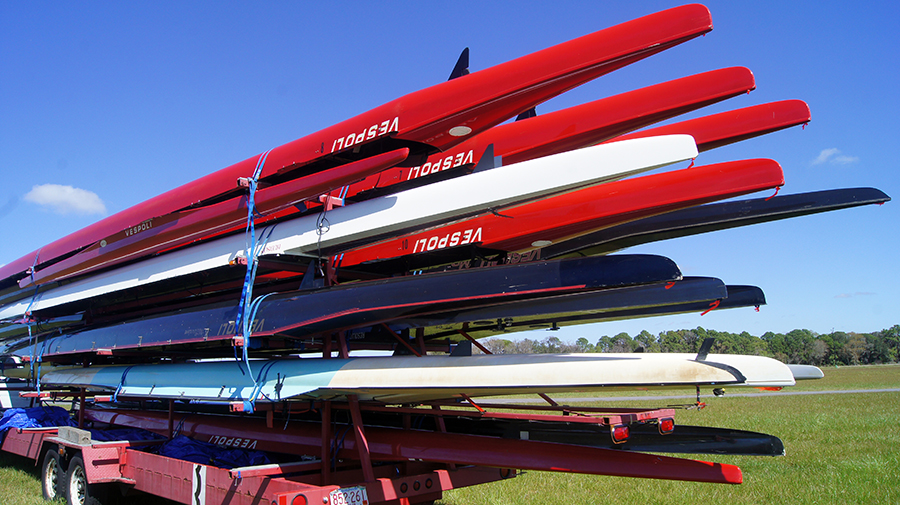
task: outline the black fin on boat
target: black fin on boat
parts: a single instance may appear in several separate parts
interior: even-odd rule
[[[531,118],[537,116],[535,107],[533,107],[521,113],[517,116],[515,121],[519,121],[525,119]]]
[[[452,71],[448,79],[448,80],[452,80],[469,74],[469,49],[467,46],[462,52],[459,57],[457,62]]]
[[[707,358],[710,351],[712,347],[715,342],[715,338],[705,338],[701,346],[695,361],[703,361]]]
[[[487,145],[487,147],[473,170],[473,173],[481,172],[502,166],[502,157],[498,156],[494,157],[494,144]]]

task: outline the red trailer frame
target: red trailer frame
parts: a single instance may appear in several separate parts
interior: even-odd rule
[[[45,498],[54,498],[56,493],[65,494],[70,503],[77,505],[116,502],[116,489],[102,489],[103,484],[118,484],[121,491],[139,491],[185,504],[224,503],[239,505],[278,504],[317,504],[364,503],[359,500],[341,502],[341,496],[362,490],[369,504],[403,504],[430,503],[440,498],[446,490],[515,477],[516,471],[482,467],[448,468],[444,465],[415,462],[405,462],[375,467],[373,481],[363,483],[362,470],[352,468],[342,469],[331,474],[332,481],[340,484],[321,485],[318,461],[228,469],[186,461],[141,451],[142,443],[125,441],[105,442],[91,441],[89,432],[71,427],[9,430],[1,449],[42,463],[42,484]],[[282,476],[286,473],[296,474],[306,470],[306,475]]]
[[[64,496],[74,505],[114,503],[119,495],[139,491],[186,504],[298,504],[349,505],[430,503],[440,498],[446,490],[516,477],[520,469],[728,483],[740,483],[741,471],[733,466],[583,445],[530,440],[527,432],[516,438],[446,431],[445,421],[457,418],[587,426],[608,431],[613,443],[624,442],[634,423],[657,425],[661,434],[674,430],[674,409],[609,409],[563,406],[546,397],[546,405],[491,404],[489,412],[470,399],[463,403],[437,402],[428,408],[392,407],[362,402],[292,402],[267,405],[254,415],[175,411],[175,401],[169,401],[168,408],[104,408],[104,399],[81,392],[42,392],[41,398],[59,398],[65,395],[77,397],[79,428],[68,427],[9,430],[0,449],[40,462],[44,498]],[[139,427],[171,438],[176,427],[191,438],[227,447],[243,447],[297,456],[297,461],[250,467],[225,469],[150,453],[141,449],[166,440],[97,442],[83,429],[86,421],[105,425]],[[274,416],[315,412],[318,420],[292,421],[289,429],[274,426]],[[388,415],[397,422],[395,426],[365,424],[363,416]],[[434,430],[412,428],[413,416],[431,418]],[[316,455],[314,460],[301,460],[299,455]],[[334,423],[336,414],[348,423]]]

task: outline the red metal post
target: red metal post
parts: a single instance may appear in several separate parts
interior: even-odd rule
[[[171,439],[173,438],[174,430],[174,399],[170,399],[168,403],[168,438]]]
[[[331,359],[332,345],[332,336],[329,332],[329,334],[323,335],[323,358],[327,359]]]
[[[353,425],[354,433],[363,473],[366,482],[372,482],[375,480],[374,473],[371,461],[368,443],[366,439],[360,412],[358,396],[354,395],[348,395],[351,417]]]
[[[447,433],[446,424],[442,415],[437,415],[435,420],[438,428],[441,433]],[[441,411],[441,407],[438,405],[432,405],[432,409],[436,411]],[[450,463],[448,467],[452,470],[456,470],[456,463]]]
[[[421,354],[407,342],[407,340],[402,337],[395,332],[386,324],[382,323],[382,327],[384,327],[389,333],[395,337],[398,341],[415,355],[421,357]]]
[[[558,403],[554,401],[554,400],[544,393],[539,393],[539,396],[552,406],[558,406]]]
[[[427,355],[427,352],[424,335],[424,328],[416,328],[416,342],[419,348],[420,352],[422,356]]]
[[[337,334],[339,343],[339,357],[345,359],[349,357],[349,349],[346,338],[346,331],[342,331]]]
[[[472,337],[463,330],[468,326],[468,323],[466,322],[463,329],[457,330],[458,333],[471,342],[479,349],[485,354],[492,354],[492,352],[485,347]]]
[[[321,485],[326,485],[330,482],[331,459],[331,441],[332,437],[331,432],[331,401],[323,401],[320,409],[321,415],[321,459],[322,463],[321,476]]]
[[[79,401],[78,424],[78,428],[83,429],[84,427],[84,415],[86,403],[86,392],[85,388],[80,388],[79,393]]]

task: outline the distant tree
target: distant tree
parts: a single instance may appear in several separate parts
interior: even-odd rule
[[[767,343],[766,344],[771,356],[780,361],[787,362],[789,359],[789,348],[787,344],[785,335],[779,333],[767,332],[760,338]]]
[[[740,354],[739,344],[735,335],[728,332],[719,332],[715,330],[705,330],[706,337],[703,338],[715,338],[711,353],[734,354]]]
[[[787,348],[786,353],[788,355],[790,363],[809,363],[813,342],[816,336],[814,333],[806,329],[794,329],[785,336],[785,343]]]
[[[890,362],[896,362],[900,361],[900,325],[895,325],[890,328],[881,331],[882,334],[888,349],[888,354]]]
[[[741,344],[743,354],[756,355],[768,355],[768,349],[766,343],[760,338],[752,335],[745,331],[739,335],[739,340]]]
[[[661,333],[659,337],[660,349],[662,352],[677,353],[689,352],[689,350],[682,334],[685,330],[671,331],[672,330]]]
[[[540,341],[536,340],[531,341],[532,347],[532,352],[535,354],[545,354],[550,352],[548,348],[547,341],[546,339]]]
[[[828,348],[828,353],[825,359],[825,363],[829,365],[834,366],[842,364],[849,365],[850,363],[846,358],[847,354],[844,349],[850,337],[845,333],[840,331],[836,332],[832,331],[831,333],[819,336],[826,344]]]
[[[692,331],[695,336],[696,336],[697,342],[702,343],[705,339],[710,337],[714,337],[716,332],[714,331],[707,330],[699,326]],[[698,351],[699,349],[699,343],[698,345]]]
[[[530,339],[526,338],[516,342],[516,354],[531,354],[535,353],[535,346],[536,342]]]
[[[627,332],[621,332],[614,337],[610,348],[610,352],[615,353],[626,353],[633,352],[636,347],[636,345],[634,341]]]
[[[599,338],[594,347],[595,352],[610,352],[611,346],[612,348],[613,338],[605,335]]]
[[[660,346],[657,337],[653,335],[646,330],[642,330],[634,339],[635,344],[634,348],[640,347],[644,348],[644,352],[660,352]]]
[[[594,352],[594,345],[590,343],[588,339],[584,337],[581,337],[577,339],[575,346],[576,346],[576,352],[585,353]]]
[[[559,338],[555,336],[551,336],[544,339],[544,344],[547,353],[559,353],[563,351],[563,344]]]
[[[862,334],[851,333],[847,342],[843,349],[844,354],[843,359],[844,363],[852,365],[857,365],[862,363],[865,358],[866,350],[866,339]]]
[[[712,348],[712,352],[716,353],[731,354],[747,354],[740,335],[728,332],[720,332],[713,330],[706,330],[706,338],[712,338],[716,339]]]
[[[517,354],[516,344],[510,340],[498,338],[491,338],[481,342],[492,354]]]
[[[655,335],[644,329],[633,338],[625,331],[611,337],[604,334],[594,345],[585,337],[580,337],[574,342],[564,342],[554,334],[541,340],[523,339],[515,341],[494,337],[481,342],[493,354],[572,353],[601,352],[630,353],[640,348],[645,352],[696,353],[705,338],[715,338],[712,353],[770,356],[786,363],[796,363],[818,365],[851,365],[871,363],[890,363],[900,361],[900,325],[895,325],[890,328],[869,334],[836,332],[821,335],[806,329],[796,329],[786,334],[767,332],[760,337],[754,336],[745,331],[739,334],[709,330],[699,327],[692,329],[668,330]]]
[[[866,342],[866,363],[880,364],[892,362],[889,343],[882,332],[876,332],[871,334],[865,334]]]
[[[693,330],[683,330],[682,338],[683,338],[688,352],[698,352],[704,339],[708,337],[708,333],[703,327],[699,327]]]
[[[809,356],[809,364],[818,365],[823,365],[828,354],[828,345],[821,339],[815,339],[812,344]]]

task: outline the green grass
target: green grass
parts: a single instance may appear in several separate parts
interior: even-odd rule
[[[824,379],[801,381],[783,391],[787,392],[900,388],[900,364],[870,365],[831,367],[821,367],[825,375]],[[632,389],[612,390],[598,392],[568,393],[558,395],[559,397],[572,398],[616,397],[644,397],[686,395],[691,396],[695,394],[695,388],[671,388],[645,391]],[[757,389],[745,387],[725,387],[727,398],[727,394],[760,393]],[[536,399],[535,395],[516,395],[501,397],[505,399]],[[712,387],[705,387],[700,389],[702,395],[709,395],[712,391]],[[551,395],[554,399],[557,395]],[[605,401],[602,405],[608,405]]]
[[[787,455],[782,457],[716,456],[699,455],[695,458],[737,465],[743,469],[744,483],[738,486],[540,472],[529,472],[515,479],[450,491],[439,504],[446,505],[505,504],[593,504],[611,499],[617,504],[701,504],[726,503],[730,505],[774,503],[820,504],[869,503],[900,503],[900,392],[826,395],[707,398],[708,407],[703,410],[678,411],[675,418],[679,424],[716,426],[764,432],[778,436],[785,442]],[[900,365],[825,368],[826,379],[803,382],[791,390],[832,390],[900,388]],[[0,502],[4,505],[42,505],[38,473],[32,461],[0,452]],[[646,402],[603,402],[594,404],[605,407],[666,405],[666,401],[653,402],[649,396]],[[158,500],[145,499],[144,504],[164,503]],[[738,387],[728,392],[742,392]]]
[[[736,465],[743,469],[744,483],[738,486],[540,472],[529,472],[515,479],[450,491],[440,503],[444,505],[480,504],[538,504],[555,503],[594,504],[611,498],[617,504],[701,504],[720,503],[737,504],[790,503],[795,504],[900,503],[900,392],[827,395],[710,398],[706,410],[679,411],[675,418],[679,424],[716,426],[764,432],[778,436],[784,441],[787,455],[782,457],[718,456],[699,455],[695,458]],[[900,365],[825,369],[826,379],[801,383],[795,390],[883,389],[900,387]],[[598,406],[635,406],[634,402],[601,402]]]
[[[702,411],[679,412],[676,418],[682,424],[713,425],[767,432],[782,437],[788,454],[784,457],[708,456],[709,460],[741,466],[744,474],[744,484],[737,486],[533,472],[512,480],[452,491],[441,502],[446,505],[467,504],[596,503],[599,497],[614,497],[617,504],[648,503],[718,503],[741,504],[774,503],[824,504],[837,503],[900,503],[900,427],[898,423],[900,393],[872,393],[874,394],[801,397],[717,399],[715,404]]]
[[[848,367],[822,367],[825,377],[819,380],[803,381],[789,390],[806,390],[811,391],[851,389],[877,389],[900,388],[900,364],[892,364],[888,365],[864,365]]]
[[[34,461],[0,451],[0,502],[4,505],[45,505],[49,503],[43,500],[39,478],[40,474],[39,468],[35,467]],[[65,500],[59,500],[51,503],[65,503]]]

